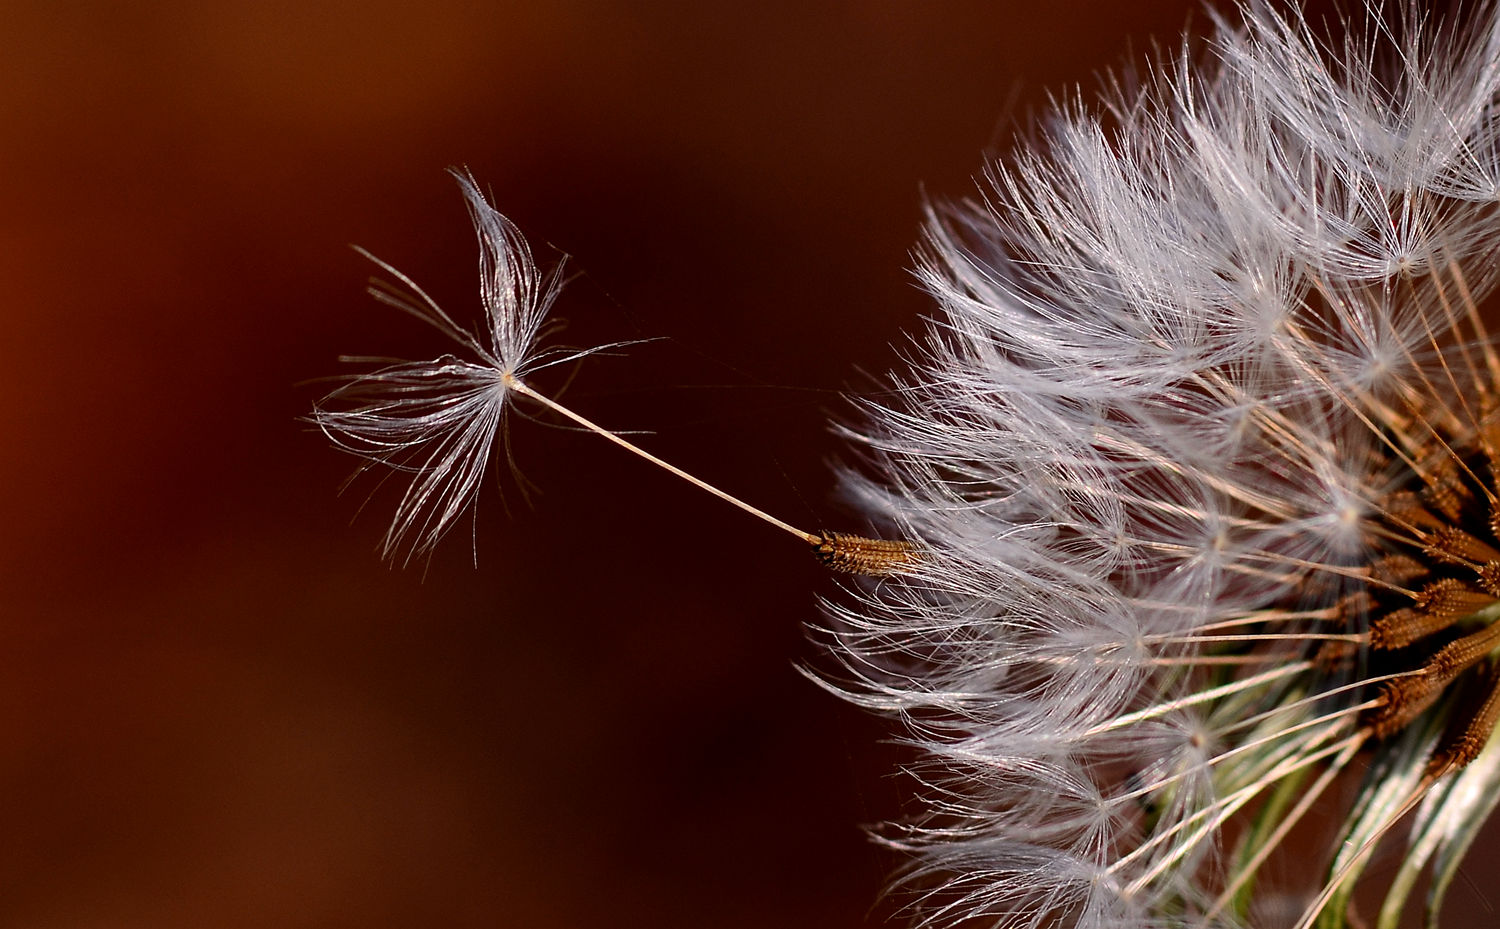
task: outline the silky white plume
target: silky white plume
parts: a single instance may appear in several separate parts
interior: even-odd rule
[[[462,328],[410,279],[374,256],[368,256],[405,288],[401,291],[382,281],[371,287],[375,297],[437,328],[454,342],[461,354],[392,365],[352,379],[318,403],[313,418],[334,443],[346,450],[412,476],[383,545],[385,557],[427,554],[475,500],[521,376],[573,359],[589,352],[537,350],[548,313],[560,287],[558,274],[541,274],[523,237],[508,219],[490,206],[472,178],[455,170],[454,175],[467,202],[480,247],[480,291],[484,325],[478,332]]]

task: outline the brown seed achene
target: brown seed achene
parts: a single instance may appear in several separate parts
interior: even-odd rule
[[[1471,698],[1467,704],[1460,703],[1449,723],[1447,731],[1429,763],[1429,772],[1436,776],[1465,767],[1480,755],[1500,720],[1500,665],[1491,664],[1486,670],[1478,687],[1470,688]],[[1477,707],[1473,705],[1472,696],[1483,696]]]
[[[1393,611],[1372,621],[1370,629],[1370,644],[1372,648],[1383,650],[1402,648],[1443,630],[1494,601],[1494,597],[1455,578],[1444,578],[1430,583],[1421,589],[1413,606]]]
[[[813,553],[827,568],[844,573],[874,576],[890,576],[903,573],[917,564],[920,558],[917,548],[909,541],[875,539],[837,532],[823,532],[814,544]]]

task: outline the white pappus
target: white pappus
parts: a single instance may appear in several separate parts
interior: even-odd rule
[[[605,347],[579,351],[539,349],[548,313],[560,289],[560,265],[549,273],[539,271],[526,241],[511,221],[491,206],[468,173],[452,171],[469,208],[479,246],[480,293],[485,325],[476,333],[461,327],[410,278],[366,252],[362,252],[406,289],[379,280],[370,287],[374,297],[429,324],[448,336],[467,357],[447,355],[428,361],[402,362],[353,378],[320,401],[311,418],[338,447],[413,476],[382,546],[385,558],[427,554],[475,500],[514,395],[523,392],[522,375],[574,360]]]

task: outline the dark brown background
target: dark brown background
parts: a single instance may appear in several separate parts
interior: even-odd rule
[[[617,428],[651,430],[648,446],[799,524],[858,526],[833,495],[831,418],[853,416],[841,392],[874,384],[928,308],[907,271],[924,198],[963,196],[979,166],[1046,97],[1184,26],[1191,2],[743,2],[277,3],[8,4],[0,39],[0,920],[14,926],[854,927],[884,920],[891,907],[870,908],[894,859],[867,843],[859,828],[898,810],[885,727],[841,705],[794,670],[817,655],[802,632],[833,585],[795,544],[587,436],[520,422],[515,461],[541,492],[530,501],[487,485],[476,524],[463,523],[426,569],[389,570],[375,554],[395,497],[368,476],[337,496],[354,465],[300,421],[345,353],[427,357],[445,349],[437,335],[367,298],[358,242],[408,272],[461,319],[476,312],[475,245],[447,166],[466,164],[531,238],[571,254],[576,278],[559,306],[573,342],[663,337],[584,367],[568,393],[575,408]]]

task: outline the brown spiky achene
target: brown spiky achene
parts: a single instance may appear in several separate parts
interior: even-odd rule
[[[872,576],[894,576],[902,573],[917,565],[920,555],[912,543],[902,540],[873,539],[842,533],[824,531],[814,545],[814,555],[826,566],[832,570],[843,573]]]

